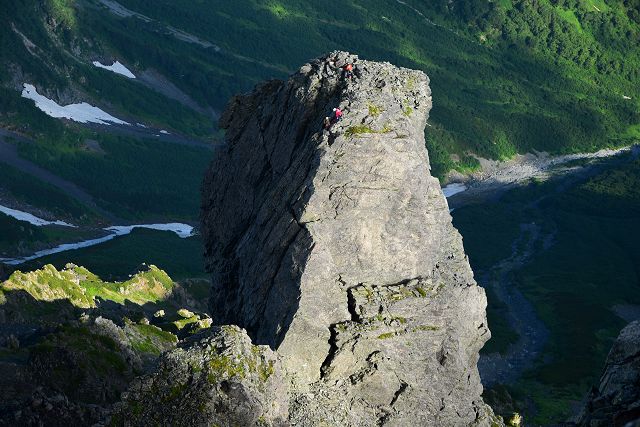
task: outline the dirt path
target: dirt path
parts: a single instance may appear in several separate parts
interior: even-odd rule
[[[197,103],[195,100],[176,86],[160,73],[152,69],[148,69],[138,74],[138,81],[148,87],[164,95],[169,98],[174,100],[189,108],[214,120],[218,120],[220,113],[210,107],[206,108]]]

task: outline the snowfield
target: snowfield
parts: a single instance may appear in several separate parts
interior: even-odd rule
[[[112,65],[105,65],[98,61],[93,61],[92,64],[96,67],[105,69],[124,76],[131,79],[135,79],[137,77],[121,63],[119,61],[115,61]]]
[[[443,193],[446,198],[448,198],[456,194],[464,191],[467,190],[467,186],[465,184],[461,183],[452,183],[442,188]]]
[[[62,106],[38,93],[36,89],[33,85],[25,83],[22,93],[22,97],[33,100],[38,108],[50,116],[56,118],[64,118],[83,123],[94,123],[107,125],[114,124],[119,124],[128,125],[129,123],[112,116],[104,111],[87,103],[73,104]]]
[[[148,224],[124,226],[114,226],[103,229],[111,234],[99,238],[87,240],[75,243],[62,244],[56,247],[39,251],[32,255],[20,258],[0,258],[0,262],[12,265],[19,265],[29,261],[53,254],[93,246],[112,240],[117,237],[129,234],[136,228],[143,228],[156,230],[173,232],[181,238],[186,238],[193,235],[193,227],[186,224],[176,223],[170,223],[166,224]]]
[[[132,230],[136,228],[142,228],[163,231],[170,231],[175,233],[181,238],[186,238],[193,235],[193,227],[189,225],[180,223],[169,223],[165,224],[146,224],[140,225],[118,226],[107,227],[105,230],[114,232],[118,235],[130,234]]]
[[[27,222],[35,226],[57,225],[76,228],[76,226],[62,221],[49,221],[35,216],[29,213],[9,208],[5,206],[0,205],[0,212],[12,217],[17,220]]]

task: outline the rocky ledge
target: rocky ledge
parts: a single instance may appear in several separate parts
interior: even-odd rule
[[[486,297],[474,278],[436,177],[432,178],[423,134],[431,104],[429,81],[425,73],[361,59],[345,52],[335,52],[306,64],[286,81],[272,81],[262,84],[251,93],[233,98],[219,122],[226,132],[226,143],[211,165],[203,184],[202,224],[207,266],[213,277],[211,311],[216,322],[244,327],[255,345],[269,346],[276,353],[288,382],[289,422],[295,425],[371,426],[376,425],[487,425],[498,422],[481,398],[482,388],[477,369],[478,351],[490,336],[485,315]],[[333,117],[335,107],[343,112],[342,119],[323,130],[324,117]],[[354,64],[353,77],[345,76],[342,66]]]

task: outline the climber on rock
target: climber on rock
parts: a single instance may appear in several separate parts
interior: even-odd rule
[[[330,118],[327,115],[324,119],[323,124],[323,129],[328,130],[330,129],[332,123]]]
[[[337,107],[333,109],[333,111],[334,115],[332,121],[331,119],[331,124],[334,124],[341,120],[343,113],[341,109]]]
[[[352,79],[353,77],[353,64],[349,63],[343,67],[343,78]]]

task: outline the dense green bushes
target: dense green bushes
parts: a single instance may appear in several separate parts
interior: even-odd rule
[[[468,167],[448,158],[448,154],[464,155],[468,151],[490,158],[508,158],[515,153],[534,149],[558,152],[575,152],[628,143],[627,128],[638,122],[637,85],[638,31],[637,23],[627,18],[628,5],[593,2],[601,11],[573,0],[558,2],[524,0],[496,2],[408,2],[410,7],[401,6],[389,9],[387,2],[372,0],[364,8],[356,1],[346,1],[338,8],[328,8],[297,0],[264,3],[246,0],[240,5],[220,2],[213,7],[204,3],[159,1],[152,4],[139,0],[122,0],[127,7],[191,32],[222,47],[218,67],[227,67],[232,78],[223,82],[231,93],[243,90],[257,80],[272,77],[283,77],[283,73],[268,67],[251,67],[233,54],[292,71],[307,59],[336,48],[351,50],[369,59],[388,60],[402,65],[425,70],[431,78],[435,101],[430,123],[441,126],[431,135],[427,134],[431,146],[441,150],[431,158],[439,176],[449,169]],[[417,9],[437,25],[430,24],[411,8]],[[634,98],[630,102],[622,98],[623,94]]]

